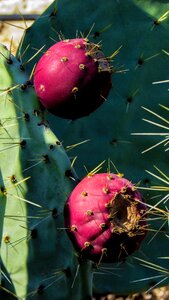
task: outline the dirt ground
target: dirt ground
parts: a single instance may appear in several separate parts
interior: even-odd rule
[[[169,287],[161,287],[163,288],[158,288],[154,289],[150,292],[146,293],[137,293],[132,295],[124,296],[118,296],[110,294],[105,296],[100,297],[100,296],[93,298],[93,300],[169,300]]]

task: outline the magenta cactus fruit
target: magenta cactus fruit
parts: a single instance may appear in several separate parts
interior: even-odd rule
[[[101,50],[99,45],[91,43],[86,39],[82,38],[74,38],[76,39],[63,40],[55,44],[46,51],[37,64],[34,74],[34,85],[36,93],[43,106],[56,116],[69,119],[76,119],[88,115],[99,107],[104,102],[108,95],[111,85],[111,68],[107,59]]]
[[[130,181],[115,174],[105,173],[86,176],[78,185],[77,185],[70,195],[65,206],[65,220],[66,230],[76,249],[80,256],[91,260],[97,263],[102,262],[119,262],[139,248],[141,242],[145,236],[147,231],[146,212],[146,205],[141,194]]]

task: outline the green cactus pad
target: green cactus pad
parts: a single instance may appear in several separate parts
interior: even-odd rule
[[[84,299],[81,296],[81,269],[77,258],[75,257],[73,248],[66,234],[64,226],[63,210],[66,199],[76,182],[77,177],[72,169],[72,165],[61,143],[49,128],[43,112],[40,107],[32,86],[25,72],[15,57],[14,58],[5,47],[0,45],[0,69],[2,80],[1,85],[0,102],[1,120],[0,135],[0,163],[2,175],[2,180],[0,181],[1,211],[1,229],[3,225],[3,230],[1,240],[1,259],[10,277],[15,289],[17,299],[57,299]],[[85,295],[91,292],[86,289]],[[6,199],[6,203],[2,202]]]
[[[167,175],[168,161],[167,155],[160,155],[158,147],[141,155],[144,150],[149,148],[160,140],[155,136],[141,136],[137,137],[131,134],[141,132],[151,132],[155,129],[152,124],[148,125],[140,119],[148,117],[146,112],[140,107],[144,106],[160,115],[158,104],[168,105],[168,91],[165,85],[152,85],[153,82],[163,80],[168,78],[169,59],[165,52],[169,50],[168,32],[169,28],[168,14],[169,6],[168,1],[150,1],[129,0],[123,1],[109,0],[105,2],[101,1],[74,1],[64,0],[54,2],[34,24],[27,30],[18,50],[18,57],[22,57],[23,64],[30,73],[34,65],[42,53],[40,53],[26,65],[27,61],[43,46],[47,49],[57,40],[61,38],[73,38],[76,34],[90,37],[91,42],[101,43],[105,54],[109,57],[114,53],[119,52],[112,62],[114,70],[112,77],[112,91],[107,101],[94,114],[71,123],[48,115],[48,119],[51,127],[57,134],[65,146],[76,144],[89,139],[89,142],[75,148],[70,152],[72,156],[77,156],[76,167],[80,176],[86,175],[86,169],[89,171],[96,167],[101,161],[109,159],[114,163],[118,171],[123,173],[135,183],[140,182],[140,186],[147,187],[157,184],[157,178],[152,179],[151,175],[146,173],[145,169],[151,170],[154,163]],[[168,256],[167,217],[163,214],[157,217],[158,213],[155,210],[155,216],[150,223],[150,231],[140,251],[134,257],[130,257],[120,265],[100,266],[94,277],[94,291],[99,293],[108,292],[126,294],[142,290],[147,290],[155,286],[166,285],[169,281],[165,266],[166,262],[163,258]],[[161,207],[166,211],[167,203],[163,204],[161,191],[145,191],[145,197],[149,205],[156,205],[161,199]],[[157,128],[157,133],[162,129]],[[24,51],[29,47],[29,51]]]

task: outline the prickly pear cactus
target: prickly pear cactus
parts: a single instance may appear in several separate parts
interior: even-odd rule
[[[76,167],[82,178],[86,173],[86,168],[89,172],[102,161],[109,158],[118,170],[123,173],[135,183],[142,181],[140,185],[146,188],[152,185],[158,185],[158,176],[152,177],[145,173],[145,169],[150,169],[155,162],[165,174],[168,164],[168,157],[159,155],[159,150],[154,148],[153,152],[147,152],[143,155],[141,151],[148,148],[157,141],[156,135],[135,137],[132,133],[147,131],[147,125],[140,120],[145,116],[141,106],[145,106],[149,109],[158,112],[157,104],[162,102],[165,106],[168,101],[168,91],[164,85],[151,85],[155,81],[161,80],[168,77],[168,59],[165,53],[169,48],[168,32],[169,28],[168,14],[169,4],[165,1],[150,1],[128,0],[124,1],[108,0],[106,4],[102,1],[74,1],[64,0],[54,2],[34,24],[27,30],[18,50],[18,55],[27,69],[31,73],[34,65],[42,55],[52,44],[61,39],[74,38],[76,34],[89,37],[95,44],[101,42],[105,55],[113,58],[112,91],[107,100],[93,115],[71,122],[48,115],[50,125],[66,146],[79,143],[83,141],[90,140],[89,142],[75,148],[71,152],[71,156],[77,156]],[[94,276],[94,291],[99,293],[110,292],[127,294],[141,290],[145,290],[160,285],[166,285],[169,281],[164,261],[161,257],[167,257],[168,239],[166,235],[167,229],[166,208],[163,204],[163,193],[160,189],[160,194],[156,191],[145,190],[144,195],[150,207],[150,212],[155,212],[150,215],[150,230],[140,251],[135,255],[120,263],[109,266],[103,265]],[[162,210],[159,217],[157,212],[159,205]],[[42,47],[43,51],[36,51]]]
[[[81,299],[89,297],[91,292],[85,284],[83,292],[81,281],[81,271],[76,275],[79,264],[64,228],[63,208],[68,195],[72,189],[77,178],[72,169],[71,163],[60,142],[49,128],[38,102],[32,86],[23,68],[14,56],[1,44],[0,49],[1,90],[0,99],[1,122],[0,133],[0,165],[2,175],[0,179],[1,213],[0,225],[3,230],[1,240],[1,259],[7,272],[6,277],[10,276],[11,281],[14,285],[15,293],[11,289],[5,299],[12,297],[19,299],[57,299]],[[85,281],[84,274],[90,270],[90,262],[88,262],[82,276]],[[5,282],[1,292],[8,290]]]
[[[47,50],[45,54],[41,58],[36,67],[34,73],[34,85],[38,98],[49,111],[55,115],[63,118],[76,119],[90,114],[105,101],[111,87],[111,68],[103,53],[99,48],[99,45],[92,43],[87,39],[81,38],[76,38],[61,41],[55,44]]]
[[[118,175],[109,173],[100,173],[86,176],[74,189],[68,199],[65,205],[65,220],[67,232],[75,247],[81,256],[96,262],[97,263],[106,263],[123,261],[128,256],[138,249],[147,232],[146,213],[146,206],[140,193],[132,183]]]

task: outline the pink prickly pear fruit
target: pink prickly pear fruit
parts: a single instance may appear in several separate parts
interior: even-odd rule
[[[146,205],[141,194],[133,184],[126,179],[115,174],[105,173],[86,176],[75,188],[70,195],[65,205],[65,220],[66,230],[76,250],[81,257],[92,260],[97,263],[102,262],[116,262],[124,260],[129,255],[139,248],[142,241],[146,235],[147,230],[146,211]]]
[[[50,47],[37,63],[34,74],[34,85],[37,96],[44,107],[57,116],[68,119],[76,119],[88,115],[99,107],[106,99],[109,93],[111,86],[111,76],[112,72],[108,61],[98,45],[91,43],[86,39],[82,38],[74,38],[76,39],[64,40],[59,42]]]

